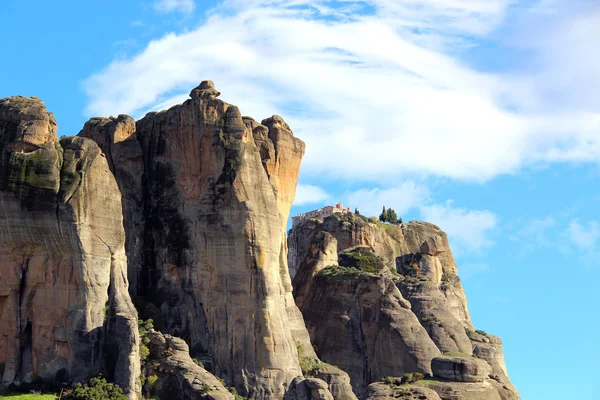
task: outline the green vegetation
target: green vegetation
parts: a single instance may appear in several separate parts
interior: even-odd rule
[[[371,251],[359,248],[350,251],[341,253],[338,255],[340,267],[355,268],[361,271],[369,273],[379,273],[385,266],[385,262],[378,255]]]
[[[300,343],[296,343],[298,353],[299,363],[301,369],[304,376],[309,377],[315,377],[318,371],[329,365],[309,355],[307,355],[302,344]]]
[[[57,396],[53,394],[28,394],[8,393],[10,394],[5,394],[1,396],[0,397],[4,399],[17,400],[53,400],[57,399]]]
[[[379,217],[379,221],[383,222],[384,223],[396,224],[400,224],[404,221],[400,218],[399,219],[396,213],[392,208],[388,208],[387,211],[385,206],[383,206],[383,208],[382,212]]]
[[[446,286],[453,285],[458,282],[460,282],[460,278],[456,275],[443,272],[441,280],[442,284],[442,285]]]
[[[399,377],[392,377],[390,376],[383,378],[383,382],[391,387],[410,384],[415,383],[424,379],[425,375],[421,373],[417,372],[415,373],[406,373]]]
[[[364,272],[357,268],[349,267],[344,267],[336,265],[330,265],[319,272],[315,277],[316,279],[321,278],[325,279],[330,282],[340,282],[357,280],[369,274]]]
[[[378,222],[377,225],[385,230],[389,236],[397,242],[403,242],[404,238],[402,231],[402,229],[399,225],[393,224],[389,224]]]
[[[426,378],[419,382],[419,383],[427,385],[428,384],[440,384],[447,383],[444,381],[436,378],[430,377],[432,376],[427,376]]]
[[[418,278],[410,276],[404,276],[404,278],[403,282],[411,284],[416,284],[420,283],[420,280]]]
[[[416,262],[411,262],[410,264],[404,265],[401,268],[401,274],[408,277],[418,278],[420,274],[420,267],[418,263]]]
[[[195,358],[192,359],[194,363],[202,368],[205,368],[202,362],[198,360]]]
[[[437,317],[433,316],[428,316],[421,318],[421,322],[424,323],[434,323],[440,325],[442,325],[442,323]]]
[[[466,328],[465,327],[465,331],[467,335],[470,339],[476,339],[480,337],[481,336],[487,336],[487,332],[477,329],[479,330],[472,331]]]
[[[145,368],[146,362],[150,354],[148,346],[150,339],[148,335],[154,328],[152,319],[144,320],[138,318],[138,329],[140,340],[139,347],[140,361],[141,367],[140,382],[142,386],[146,384],[147,381],[152,387],[156,381],[156,379],[152,384],[149,378],[150,378],[147,374],[148,369]]]
[[[91,378],[86,384],[77,383],[72,389],[65,390],[62,394],[62,399],[69,400],[128,400],[127,396],[124,395],[122,390],[118,385],[107,382],[103,377]]]
[[[150,337],[149,339],[148,333],[152,331],[154,328],[152,319],[144,320],[138,319],[138,328],[140,339],[139,349],[140,353],[140,359],[142,368],[143,368],[148,357],[150,352],[147,346],[150,342]]]
[[[244,400],[245,398],[239,394],[238,393],[235,387],[229,387],[228,389],[231,394],[233,395],[235,400]]]
[[[339,282],[356,280],[366,276],[374,276],[386,268],[386,264],[383,259],[367,248],[356,248],[352,250],[345,252],[339,254],[339,265],[332,265],[328,266],[319,272],[316,276],[326,279],[331,282]]]

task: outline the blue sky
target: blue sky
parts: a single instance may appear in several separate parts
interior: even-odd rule
[[[76,134],[89,117],[127,113],[137,118],[185,100],[190,89],[204,79],[213,79],[224,100],[239,106],[243,113],[261,119],[276,113],[282,115],[308,146],[293,214],[338,201],[361,209],[363,214],[377,214],[383,205],[394,208],[405,220],[422,219],[437,223],[449,234],[476,326],[503,338],[509,372],[524,400],[564,399],[565,393],[555,383],[567,384],[569,399],[600,400],[600,383],[592,378],[600,352],[597,345],[600,268],[600,111],[600,62],[598,42],[600,35],[600,3],[592,0],[364,0],[226,0],[222,2],[185,0],[63,1],[59,4],[38,0],[0,1],[0,55],[0,98],[18,94],[39,96],[57,117],[60,135]]]

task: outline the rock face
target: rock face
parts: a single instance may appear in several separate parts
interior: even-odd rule
[[[335,250],[337,242],[328,232],[322,232],[316,236],[316,241],[309,251],[312,257],[309,268],[301,268],[294,279],[295,286],[306,277],[309,285],[299,288],[296,299],[302,311],[314,345],[322,359],[341,368],[349,374],[356,393],[360,396],[369,383],[402,371],[431,373],[430,362],[433,357],[441,354],[410,309],[410,305],[402,296],[385,264],[379,265],[389,273],[382,276],[377,273],[354,273],[345,269],[330,267],[338,262]],[[353,249],[354,251],[340,254],[341,258],[351,259],[358,254],[367,258],[374,254],[363,249]]]
[[[432,360],[431,365],[434,377],[457,382],[484,382],[492,371],[491,367],[486,361],[471,357],[461,357],[443,356],[441,357],[437,357]]]
[[[77,137],[57,138],[57,123],[38,98],[15,97],[0,100],[0,244],[0,374],[2,386],[41,380],[59,385],[81,381],[101,373],[121,385],[132,400],[139,397],[144,376],[144,392],[170,399],[233,399],[236,392],[255,400],[441,399],[520,400],[508,377],[500,339],[474,329],[447,237],[436,225],[420,222],[398,225],[381,224],[350,214],[303,222],[286,239],[286,229],[305,146],[279,115],[258,122],[218,98],[221,93],[207,80],[190,92],[191,99],[168,110],[150,113],[138,122],[127,116],[89,119]],[[136,322],[139,313],[143,319],[152,318],[160,334],[148,320],[142,326],[142,348]],[[386,379],[404,374],[411,379]],[[140,353],[144,375],[140,376]]]
[[[302,376],[296,346],[301,345],[316,358],[300,313],[293,300],[287,262],[286,225],[294,195],[305,144],[294,136],[282,117],[274,116],[259,123],[249,117],[242,117],[239,109],[218,99],[219,93],[210,81],[205,81],[190,93],[191,99],[166,111],[149,114],[135,124],[126,115],[108,119],[95,118],[89,121],[80,134],[97,142],[106,155],[123,194],[127,252],[132,285],[130,291],[144,317],[153,317],[159,330],[184,338],[191,348],[191,354],[242,394],[259,399],[282,399],[295,377]]]
[[[157,380],[152,385],[160,398],[177,400],[194,399],[221,400],[233,400],[234,396],[224,387],[220,381],[202,367],[196,364],[189,356],[189,348],[183,340],[169,335],[164,335],[159,332],[153,331],[148,333],[150,354],[146,362],[147,376],[156,376]]]
[[[334,215],[323,220],[308,220],[294,228],[288,239],[290,265],[296,302],[303,314],[318,356],[324,361],[337,366],[349,374],[355,393],[373,398],[385,398],[393,395],[376,386],[368,385],[385,377],[418,372],[449,380],[453,390],[472,392],[459,386],[468,382],[478,383],[476,393],[486,393],[491,390],[503,400],[520,398],[508,378],[499,339],[474,329],[468,312],[466,300],[446,235],[437,226],[422,222],[397,225],[374,223],[359,215]],[[444,400],[450,390],[445,386],[430,386]],[[480,394],[470,398],[489,399]]]
[[[398,386],[381,383],[374,383],[368,386],[367,397],[370,400],[392,400],[396,399],[409,400],[440,400],[439,395],[434,391],[428,388],[412,385],[404,385]]]
[[[122,226],[121,197],[117,184],[99,147],[91,140],[70,137],[57,141],[57,123],[39,99],[19,96],[0,100],[0,214],[4,219],[0,225],[0,372],[3,385],[26,383],[38,378],[59,383],[83,380],[101,372],[112,378],[133,398],[137,397],[140,371],[138,349],[137,316],[127,291],[128,284],[124,244],[125,236]]]

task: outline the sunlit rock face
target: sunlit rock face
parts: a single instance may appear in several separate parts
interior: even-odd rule
[[[80,135],[94,139],[105,152],[122,191],[127,238],[126,247],[132,284],[130,291],[142,313],[156,320],[156,328],[187,340],[192,355],[241,393],[255,398],[282,399],[296,377],[302,376],[297,349],[300,345],[315,357],[301,314],[294,303],[287,264],[286,225],[295,192],[304,146],[281,117],[275,115],[260,122],[243,116],[238,108],[218,99],[219,93],[212,82],[206,81],[190,93],[191,99],[166,111],[150,113],[136,123],[125,115],[114,118],[94,118],[86,124]]]
[[[0,100],[0,231],[0,374],[4,385],[27,383],[39,378],[60,384],[83,380],[100,372],[113,379],[133,398],[137,398],[139,371],[137,316],[128,293],[127,266],[125,254],[120,191],[104,157],[95,142],[84,138],[70,137],[58,141],[56,120],[39,99],[18,96]]]
[[[482,400],[497,398],[514,400],[519,398],[507,375],[499,339],[474,329],[468,312],[466,299],[449,245],[447,235],[433,224],[414,221],[407,224],[391,225],[370,221],[364,216],[350,214],[332,216],[322,220],[308,220],[294,227],[288,239],[290,272],[293,276],[294,297],[303,315],[318,356],[324,361],[337,366],[349,374],[356,394],[374,399],[393,398],[401,395],[407,398],[454,398],[459,395]],[[446,380],[449,384],[419,388],[395,388],[375,383],[385,377],[396,377],[416,372]]]

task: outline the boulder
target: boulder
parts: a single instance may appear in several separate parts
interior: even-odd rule
[[[189,346],[182,340],[156,331],[152,331],[147,333],[149,341],[148,347],[150,351],[149,356],[145,363],[145,375],[158,377],[153,386],[153,391],[161,398],[176,400],[198,399],[217,400],[233,400],[234,396],[229,391],[217,378],[193,361],[189,354]]]
[[[417,385],[425,387],[436,392],[441,400],[502,400],[499,393],[496,389],[491,380],[487,380],[487,381],[474,383],[458,382],[423,381]]]
[[[434,377],[457,382],[482,382],[487,379],[492,371],[491,367],[486,361],[472,357],[442,356],[432,359],[431,366]]]

